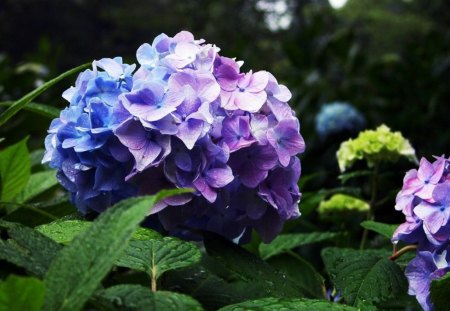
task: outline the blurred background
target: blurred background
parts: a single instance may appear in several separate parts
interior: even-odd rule
[[[303,175],[316,177],[305,187],[310,190],[336,186],[338,169],[335,153],[342,141],[356,135],[359,130],[373,128],[383,123],[393,130],[402,132],[416,150],[418,157],[449,153],[450,134],[448,130],[450,111],[450,2],[446,0],[225,0],[218,1],[198,0],[95,0],[1,0],[0,5],[0,102],[19,98],[43,82],[68,69],[99,58],[121,56],[128,62],[135,63],[135,51],[143,42],[151,42],[155,36],[163,32],[171,36],[182,30],[189,30],[196,36],[220,47],[223,55],[246,61],[242,70],[269,70],[293,92],[293,98],[290,102],[301,122],[301,132],[307,142],[307,151],[302,155]],[[0,137],[7,137],[6,146],[27,135],[32,135],[29,144],[30,149],[42,148],[44,136],[51,120],[22,111],[0,130]],[[37,101],[62,108],[66,105],[60,94],[74,82],[75,76],[42,95]],[[398,174],[393,175],[394,193],[401,185],[402,176],[413,164],[405,162],[397,165]],[[337,102],[349,104],[328,107],[324,110],[324,105]]]

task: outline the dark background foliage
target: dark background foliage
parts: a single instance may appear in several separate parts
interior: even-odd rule
[[[314,128],[314,118],[323,103],[335,101],[348,101],[358,108],[368,120],[366,128],[373,128],[383,123],[395,130],[401,131],[411,142],[419,157],[449,153],[450,133],[447,128],[450,111],[448,82],[450,77],[450,3],[445,0],[350,0],[342,9],[334,10],[326,0],[288,0],[284,1],[238,0],[209,1],[205,0],[132,0],[128,1],[108,0],[89,1],[85,0],[3,0],[0,4],[0,100],[12,100],[20,97],[38,84],[63,71],[94,59],[121,55],[129,62],[135,62],[135,51],[142,42],[149,42],[161,32],[172,35],[183,29],[193,32],[197,38],[203,38],[222,47],[222,55],[233,56],[245,61],[244,69],[269,70],[295,94],[291,103],[301,121],[303,134],[307,143],[307,151],[302,157],[303,175],[322,172],[308,190],[337,185],[335,153],[341,141],[348,137],[332,137],[325,141],[318,138]],[[22,112],[0,130],[0,136],[7,138],[9,144],[26,135],[31,135],[29,147],[42,148],[44,134],[50,120]],[[38,101],[64,108],[66,104],[59,94],[71,84],[68,80],[40,97]],[[412,164],[404,162],[397,167],[398,174],[387,178],[384,189],[396,190],[400,187],[402,175]],[[284,3],[286,10],[281,12],[269,7],[278,2]],[[386,209],[393,210],[391,201]],[[283,20],[291,20],[282,27]]]

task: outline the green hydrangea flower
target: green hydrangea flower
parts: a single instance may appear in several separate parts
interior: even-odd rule
[[[367,130],[360,133],[357,138],[348,140],[342,143],[337,153],[337,158],[341,172],[352,166],[355,161],[359,160],[366,159],[368,166],[371,167],[376,163],[383,161],[397,162],[399,158],[403,156],[412,161],[417,162],[414,150],[408,140],[404,138],[400,132],[393,132],[385,125],[381,125],[375,130]]]
[[[322,201],[319,206],[319,213],[325,213],[328,211],[334,211],[341,210],[352,211],[367,212],[370,208],[368,203],[360,199],[344,194],[335,194],[327,200]]]

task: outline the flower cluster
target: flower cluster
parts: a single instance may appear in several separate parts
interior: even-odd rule
[[[350,134],[358,132],[364,128],[365,122],[364,116],[354,107],[348,103],[342,102],[333,102],[335,103],[326,104],[322,106],[315,119],[315,125],[318,135],[322,138],[345,132]]]
[[[446,255],[450,242],[450,160],[443,157],[437,157],[433,163],[422,157],[418,170],[414,169],[407,172],[404,178],[402,190],[397,194],[395,210],[402,211],[407,221],[400,225],[394,233],[392,240],[395,244],[399,241],[418,244],[418,253],[416,258],[410,262],[406,270],[406,274],[409,280],[409,293],[415,295],[425,310],[432,310],[429,294],[429,287],[432,280],[440,277],[450,270],[450,266],[447,261]]]
[[[356,139],[351,139],[342,143],[337,153],[337,157],[341,173],[351,166],[358,160],[366,159],[369,167],[381,161],[389,161],[394,162],[403,156],[412,161],[416,161],[415,151],[410,144],[408,140],[404,138],[400,132],[393,132],[385,125],[381,125],[375,130],[367,130],[360,133]]]
[[[184,234],[198,230],[209,230],[244,243],[250,236],[252,227],[259,232],[264,241],[271,241],[280,230],[285,220],[299,216],[298,203],[301,196],[297,184],[300,174],[300,163],[296,155],[304,151],[304,141],[300,133],[299,121],[287,103],[292,94],[267,71],[241,73],[242,62],[219,55],[220,48],[195,39],[191,33],[184,31],[172,37],[162,34],[155,38],[152,44],[143,44],[136,52],[140,66],[135,72],[135,65],[125,65],[120,58],[95,60],[92,69],[81,73],[74,87],[65,92],[63,97],[71,103],[51,125],[46,140],[45,162],[58,169],[58,177],[62,185],[71,192],[73,201],[81,212],[100,212],[115,202],[130,196],[155,193],[163,188],[188,187],[195,189],[195,194],[174,196],[158,204],[151,212],[149,222],[174,234]]]
[[[327,200],[321,201],[318,210],[319,215],[321,219],[327,220],[327,219],[339,222],[342,222],[345,217],[351,215],[354,217],[358,214],[366,214],[369,210],[369,204],[362,200],[355,197],[344,194],[335,194]]]

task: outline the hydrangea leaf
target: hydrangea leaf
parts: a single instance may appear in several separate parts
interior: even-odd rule
[[[147,272],[152,278],[156,280],[165,272],[169,270],[185,267],[197,262],[201,259],[201,254],[198,248],[192,243],[182,241],[176,238],[170,237],[165,237],[143,241],[131,241],[123,254],[116,263],[117,265],[130,268],[135,270]]]
[[[41,163],[45,153],[45,150],[43,149],[38,149],[31,151],[29,155],[30,156],[31,166],[33,168],[36,166],[41,165]]]
[[[382,250],[359,250],[336,248],[327,248],[322,251],[322,259],[333,283],[338,291],[341,291],[346,303],[351,304],[356,306],[361,303],[376,304],[387,300],[403,293],[407,291],[407,281],[400,267],[394,262],[388,259],[390,252]]]
[[[250,299],[254,299],[263,297],[267,294],[262,285],[256,282],[249,282],[231,277],[229,271],[221,266],[218,262],[204,254],[201,264],[197,264],[184,269],[168,271],[164,276],[164,289],[178,291],[193,297],[200,302],[208,310],[216,310],[219,308],[232,303],[236,303]]]
[[[283,255],[274,256],[267,260],[270,265],[278,269],[291,277],[292,280],[301,287],[310,298],[323,298],[326,292],[325,290],[324,279],[318,272],[311,263],[302,257],[296,254],[281,254]]]
[[[30,174],[30,160],[26,144],[28,137],[15,144],[5,149],[0,152],[0,175],[2,188],[1,195],[1,201],[11,201],[27,184]]]
[[[248,311],[246,310],[259,311],[284,310],[311,311],[309,310],[320,311],[355,311],[359,310],[350,306],[335,303],[323,300],[318,300],[298,298],[275,298],[271,297],[261,299],[246,301],[241,303],[230,305],[218,310],[221,311]]]
[[[398,226],[399,225],[387,224],[370,220],[369,220],[361,222],[361,226],[364,228],[375,232],[389,239],[391,239],[393,235],[394,232]]]
[[[151,292],[150,289],[140,285],[123,284],[121,285],[117,285],[98,292],[95,297],[96,302],[102,304],[107,308],[113,310],[119,310],[138,311],[142,310],[187,311],[200,311],[204,309],[201,306],[196,300],[189,296],[173,292],[163,291]]]
[[[441,278],[433,281],[432,280],[430,289],[431,295],[431,300],[433,304],[436,311],[444,310],[448,310],[448,298],[450,294],[450,273],[448,273]]]
[[[27,184],[17,196],[16,195],[15,201],[19,203],[24,203],[32,199],[50,189],[58,184],[56,177],[56,170],[47,170],[49,171],[44,171],[33,174],[30,177]]]
[[[259,249],[260,255],[263,259],[267,259],[271,257],[285,252],[301,246],[319,242],[333,238],[338,234],[333,232],[313,232],[311,233],[299,233],[283,234],[278,236],[269,244],[260,244]]]
[[[127,245],[138,225],[145,217],[155,202],[168,196],[185,192],[187,190],[177,190],[161,191],[157,195],[127,199],[120,202],[107,210],[98,217],[89,228],[76,237],[72,242],[61,250],[50,266],[44,278],[47,290],[44,306],[44,310],[69,310],[74,311],[81,310],[85,303],[96,289],[101,281],[107,274]]]
[[[85,69],[91,66],[91,63],[87,63],[72,69],[45,83],[39,87],[24,96],[20,99],[15,102],[5,111],[0,115],[0,126],[2,125],[18,112],[22,109],[28,104],[35,98],[54,85],[64,79]]]
[[[60,115],[60,110],[58,108],[38,103],[28,103],[28,104],[24,106],[24,110],[27,110],[31,112],[36,113],[49,118],[56,118]],[[6,107],[10,107],[15,104],[13,103],[15,102],[8,101],[6,102],[0,102],[0,107],[2,106]]]
[[[205,237],[205,247],[208,253],[215,261],[218,266],[222,266],[228,278],[236,282],[241,282],[252,283],[260,287],[260,292],[279,297],[302,297],[307,295],[289,276],[274,268],[259,258],[240,247],[218,236],[210,234]]]
[[[25,310],[30,311],[40,311],[44,300],[45,291],[45,287],[42,281],[33,277],[24,277],[13,275],[9,275],[8,278],[0,283],[0,311],[21,311]]]
[[[25,269],[30,273],[40,277],[44,275],[53,259],[61,248],[61,246],[37,231],[19,224],[4,221],[0,221],[0,228],[6,229],[9,240],[0,240],[0,259],[7,261]]]
[[[344,184],[348,181],[352,179],[364,176],[369,176],[373,174],[373,172],[369,170],[359,170],[361,171],[357,171],[340,174],[338,177],[340,181],[341,179],[342,184]]]
[[[35,229],[50,238],[56,242],[63,244],[68,244],[78,235],[86,230],[91,226],[92,222],[84,220],[66,220],[61,219],[47,224],[40,225]],[[145,228],[138,228],[134,233],[131,240],[147,240],[162,237],[159,233],[153,230]]]

